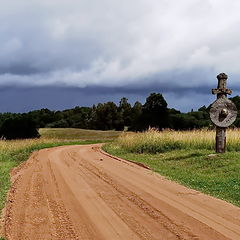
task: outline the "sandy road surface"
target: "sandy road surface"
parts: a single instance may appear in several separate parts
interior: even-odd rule
[[[146,240],[205,239],[209,240],[240,239],[240,209],[224,202],[202,194],[169,181],[147,169],[125,161],[118,161],[101,153],[98,145],[90,145],[86,146],[67,146],[42,150],[36,153],[22,166],[12,172],[13,184],[9,196],[6,212],[4,230],[8,240],[74,240],[78,239],[89,240]]]

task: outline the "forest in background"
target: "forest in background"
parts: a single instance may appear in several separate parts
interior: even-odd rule
[[[168,108],[168,105],[162,94],[158,93],[152,93],[146,98],[146,102],[143,104],[137,101],[132,106],[128,101],[128,99],[123,97],[120,101],[118,105],[113,102],[100,103],[91,107],[84,107],[78,106],[72,109],[68,109],[61,111],[54,111],[47,109],[36,110],[25,113],[0,113],[0,136],[3,130],[12,126],[21,125],[23,130],[28,128],[29,124],[34,124],[36,128],[79,128],[86,129],[109,130],[121,130],[140,131],[148,129],[149,127],[161,129],[187,130],[205,128],[213,128],[213,125],[210,120],[209,115],[210,106],[202,106],[196,111],[191,111],[187,113],[183,113],[173,108]],[[236,104],[238,111],[240,111],[240,96],[236,96],[230,99]],[[240,118],[239,115],[233,126],[234,127],[240,127]]]

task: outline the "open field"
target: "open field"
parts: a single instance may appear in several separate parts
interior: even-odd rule
[[[106,141],[115,139],[119,136],[121,132],[115,131],[111,131],[91,130],[82,129],[70,128],[41,128],[43,129],[39,129],[40,135],[41,133],[42,138],[53,138],[69,140],[69,139],[88,140],[95,140]]]
[[[214,143],[215,131],[197,131],[175,132],[171,131],[159,132],[153,130],[144,133],[127,133],[122,135],[114,142],[105,146],[104,149],[108,152],[119,157],[143,163],[162,175],[176,181],[189,187],[228,201],[240,206],[240,152],[238,151],[240,148],[240,130],[232,130],[228,131],[228,153],[221,155],[214,154]]]

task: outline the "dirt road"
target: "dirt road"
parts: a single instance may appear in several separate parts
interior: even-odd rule
[[[86,146],[67,146],[42,150],[33,154],[27,162],[17,169],[13,170],[12,175],[13,184],[9,196],[6,212],[4,230],[8,240],[13,240],[100,240],[168,240],[183,239],[206,240],[240,239],[240,209],[229,204],[189,189],[167,180],[151,171],[131,163],[114,159],[101,153],[98,145],[90,145]]]

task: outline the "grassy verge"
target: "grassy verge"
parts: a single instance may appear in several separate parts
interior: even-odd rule
[[[166,136],[162,133],[154,132],[154,138],[151,131],[147,133],[127,134],[122,136],[114,142],[104,146],[104,150],[111,154],[119,157],[137,162],[141,162],[145,164],[155,171],[168,178],[191,188],[198,190],[216,197],[230,202],[240,207],[240,152],[234,151],[230,151],[225,154],[213,154],[214,143],[207,142],[204,138],[206,137],[200,131],[197,136],[197,132],[190,134],[195,134],[195,146],[190,141],[191,135],[183,135],[187,132],[174,132],[172,137],[168,131]],[[170,138],[177,135],[182,138],[180,139],[173,138],[173,142]],[[230,145],[229,147],[234,149],[236,147]],[[213,131],[207,134],[212,135]],[[162,141],[165,138],[167,142]],[[177,139],[178,145],[175,144]],[[155,143],[158,142],[160,147]],[[156,139],[158,135],[160,139]]]

